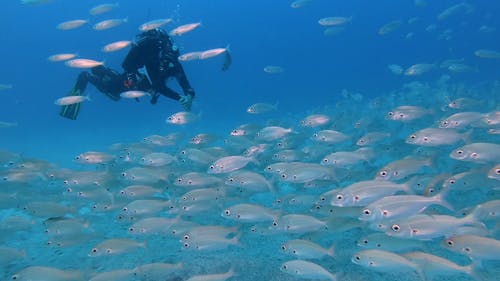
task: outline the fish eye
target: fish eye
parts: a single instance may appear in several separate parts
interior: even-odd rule
[[[130,227],[129,230],[130,232],[134,232],[136,230],[132,227]]]
[[[386,210],[383,210],[382,214],[385,216],[386,216],[390,213]]]
[[[456,154],[461,155],[465,152],[462,150],[458,150],[457,149]]]
[[[298,252],[295,250],[293,250],[292,253],[295,254]]]
[[[388,174],[386,170],[382,170],[384,171],[379,172],[379,175],[383,177],[387,176],[387,174]]]
[[[90,251],[93,253],[97,253],[98,252],[97,248],[94,248]]]
[[[122,172],[121,176],[122,174],[122,177],[126,177],[127,175],[127,173],[126,172]]]
[[[68,180],[64,180],[63,182],[65,185],[69,184],[69,181]]]
[[[286,246],[285,245],[281,245],[281,250],[286,251]]]
[[[449,182],[448,180],[449,184],[455,184],[456,182],[456,180],[452,178],[451,180],[450,178]]]
[[[451,240],[447,240],[446,243],[447,245],[453,247],[454,246],[454,242]]]
[[[12,278],[12,280],[17,280],[18,278],[18,276],[17,275],[13,275]]]
[[[355,256],[355,258],[357,261],[361,260],[360,256]]]
[[[498,169],[496,169],[495,172],[498,176],[500,173],[500,168]]]
[[[326,158],[324,159],[323,160],[324,163],[328,163],[330,161]]]
[[[224,211],[225,215],[230,216],[231,214],[230,210],[228,209],[227,209]]]
[[[364,239],[363,242],[364,244],[368,244],[370,242],[366,239]]]
[[[184,248],[189,248],[190,246],[190,244],[189,243],[185,243],[183,244]]]
[[[445,120],[440,123],[444,126],[448,126],[449,125],[449,121]]]
[[[471,153],[470,156],[472,158],[477,158],[478,154],[474,152],[475,153]]]
[[[210,165],[212,166],[208,167],[212,170],[215,168],[214,165]]]
[[[412,233],[414,234],[418,234],[419,231],[416,229],[412,229]]]
[[[416,139],[416,135],[411,135],[410,138],[412,139]]]
[[[129,211],[128,210],[128,208],[127,207],[123,207],[122,211],[123,210],[125,212]]]
[[[80,156],[76,156],[75,159],[76,160],[80,160],[81,157]]]
[[[286,179],[287,178],[287,174],[283,173],[282,175],[281,173],[281,178]]]
[[[338,195],[337,196],[337,200],[342,200],[343,198],[344,197],[340,194]]]
[[[184,235],[183,238],[185,240],[189,240],[190,238],[190,236],[188,235]]]
[[[122,191],[121,189],[120,194],[125,195],[125,191],[123,189]]]
[[[278,223],[275,221],[273,221],[272,225],[276,227],[277,225],[278,227]]]
[[[467,247],[465,247],[464,250],[465,251],[469,253],[471,252],[471,248]]]
[[[357,196],[354,196],[355,201],[358,201],[360,199],[359,195],[355,195]]]
[[[367,215],[371,215],[371,211],[369,209],[365,209],[364,211],[363,209],[363,214]]]
[[[287,265],[283,265],[282,268],[285,270],[288,268]]]
[[[426,142],[429,140],[428,137],[424,137],[423,140]]]
[[[388,112],[389,117],[390,116],[393,116],[395,114],[392,112]]]
[[[396,224],[394,224],[391,228],[393,231],[398,232],[400,231],[400,226]]]

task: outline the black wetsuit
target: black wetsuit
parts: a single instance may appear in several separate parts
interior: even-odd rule
[[[126,74],[121,74],[114,70],[102,66],[98,66],[91,69],[91,72],[85,71],[80,73],[74,86],[68,94],[68,96],[79,96],[83,95],[89,82],[90,83],[95,86],[98,90],[107,95],[111,99],[116,101],[120,99],[120,93],[132,90],[137,90],[150,92],[154,92],[152,89],[151,84],[146,75],[138,73],[132,78]],[[61,106],[60,115],[66,118],[74,120],[77,118],[81,104],[79,103]]]
[[[146,76],[142,74],[138,74],[133,80],[130,80],[126,73],[121,74],[114,70],[102,66],[98,66],[91,69],[91,73],[84,71],[78,77],[75,87],[77,89],[82,93],[84,92],[88,83],[90,83],[96,87],[99,91],[105,94],[110,98],[116,101],[120,99],[120,93],[131,90],[150,91],[151,89],[151,85]]]
[[[145,67],[152,84],[152,87],[155,92],[175,100],[180,100],[180,94],[171,89],[166,86],[166,80],[171,77],[175,77],[178,83],[182,89],[185,95],[191,95],[193,98],[195,94],[189,83],[183,68],[178,59],[179,55],[179,51],[175,48],[171,39],[162,29],[154,29],[141,33],[138,37],[135,44],[133,44],[122,65],[123,68],[128,75],[132,75],[137,73],[138,69]],[[156,104],[157,95],[154,95],[151,102]]]

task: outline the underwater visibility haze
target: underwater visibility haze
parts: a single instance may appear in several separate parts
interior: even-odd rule
[[[485,0],[379,0],[375,1],[297,0],[130,1],[74,0],[11,0],[2,2],[0,21],[2,64],[0,75],[0,279],[40,281],[115,280],[119,281],[270,280],[410,280],[498,280],[500,273],[500,2]],[[197,92],[189,112],[176,100],[162,96],[152,105],[149,92],[124,92],[114,101],[90,84],[79,97],[70,94],[79,74],[99,64],[123,73],[122,63],[141,32],[160,27],[171,36],[190,85]],[[61,105],[78,105],[81,109],[75,121],[60,115]],[[180,94],[184,89],[172,78],[166,84]]]

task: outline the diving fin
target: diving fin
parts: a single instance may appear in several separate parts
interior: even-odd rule
[[[75,103],[73,104],[61,106],[61,110],[59,114],[63,117],[73,120],[76,120],[77,117],[80,109],[80,104],[82,103]],[[78,89],[77,89],[75,85],[69,93],[68,96],[81,96],[82,92]]]

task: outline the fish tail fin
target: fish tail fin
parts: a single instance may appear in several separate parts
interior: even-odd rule
[[[327,254],[332,257],[335,257],[335,244],[334,244],[327,249]]]
[[[436,204],[437,204],[444,207],[448,209],[448,210],[455,211],[453,207],[450,203],[449,203],[443,199],[443,196],[447,194],[446,193],[445,190],[442,190],[441,192],[434,196],[433,197],[435,200],[436,198]]]

